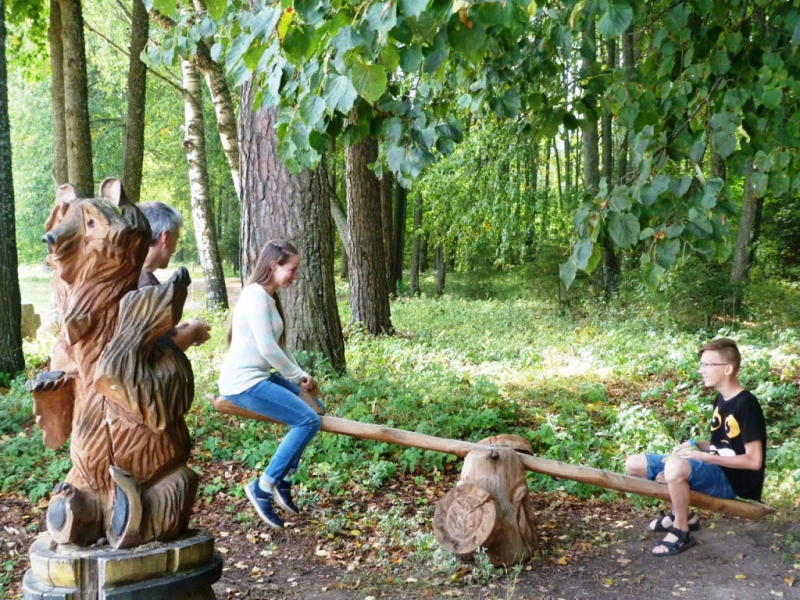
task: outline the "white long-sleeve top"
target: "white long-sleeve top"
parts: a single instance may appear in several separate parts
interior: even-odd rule
[[[230,346],[221,366],[219,388],[221,395],[230,395],[242,393],[261,381],[269,377],[273,368],[285,378],[296,383],[309,375],[300,368],[291,352],[280,346],[278,342],[284,330],[284,325],[274,299],[259,284],[252,284],[245,287],[233,312],[232,323],[232,334]]]

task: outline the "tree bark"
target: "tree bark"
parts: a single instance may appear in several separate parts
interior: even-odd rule
[[[413,223],[413,229],[412,256],[410,274],[410,290],[412,295],[420,295],[419,279],[421,256],[421,241],[422,235],[421,231],[422,217],[422,204],[423,200],[421,194],[417,193],[414,204]]]
[[[428,256],[428,232],[426,231],[422,236],[420,242],[420,261],[419,268],[420,272],[425,272],[429,269]]]
[[[88,103],[88,92],[84,36],[84,26],[80,0],[60,0],[61,18],[61,28],[63,44],[65,126],[67,146],[68,181],[89,197],[94,196],[91,134]]]
[[[620,253],[616,251],[608,236],[603,241],[602,251],[604,278],[604,295],[609,298],[613,297],[618,293],[621,276],[621,266]],[[605,109],[602,116],[603,148],[603,174],[609,189],[614,185],[613,134],[613,117],[609,109]],[[606,65],[608,70],[616,68],[616,44],[614,39],[607,41],[607,50]]]
[[[128,199],[134,203],[140,202],[144,145],[146,93],[146,80],[147,66],[141,61],[140,56],[147,43],[149,30],[149,20],[147,11],[142,0],[133,0],[127,95],[128,100],[123,157],[123,184]]]
[[[407,213],[407,191],[398,183],[396,186],[396,195],[394,217],[394,226],[393,241],[394,245],[392,262],[393,270],[392,277],[395,287],[398,282],[402,282],[405,251],[405,237]]]
[[[6,52],[5,0],[0,0],[0,314],[4,315],[0,320],[0,373],[14,374],[22,370],[25,366],[22,348],[21,321],[21,298],[18,274],[18,263],[16,243],[14,190],[12,172],[12,155],[8,106],[8,78]]]
[[[435,250],[435,258],[437,273],[437,280],[436,291],[437,295],[442,295],[445,289],[446,271],[446,267],[445,254],[442,245],[438,245]]]
[[[54,159],[53,166],[53,177],[56,188],[63,183],[68,182],[69,175],[68,170],[67,147],[64,90],[64,57],[61,15],[61,6],[58,0],[50,0],[50,21],[48,29],[48,34],[51,62],[51,89],[54,137],[53,144]]]
[[[348,249],[352,322],[361,322],[371,335],[391,332],[389,294],[384,253],[382,229],[375,226],[376,217],[381,218],[380,182],[368,166],[377,160],[378,154],[377,140],[367,136],[345,150],[348,207],[347,212],[350,240]]]
[[[333,224],[330,211],[330,193],[327,180],[327,159],[315,170],[305,170],[298,175],[291,175],[278,157],[275,111],[262,108],[252,111],[253,93],[252,82],[248,82],[241,89],[239,131],[242,181],[241,234],[242,277],[245,281],[252,272],[261,249],[270,239],[284,239],[296,245],[302,261],[298,279],[283,296],[286,320],[287,344],[292,349],[322,354],[336,371],[342,373],[345,369],[344,341],[336,301],[333,268]]]
[[[185,132],[183,147],[187,156],[193,221],[199,260],[204,274],[206,294],[206,302],[209,307],[228,308],[228,299],[214,222],[214,213],[209,191],[202,94],[202,89],[197,71],[193,62],[181,59],[184,86]]]
[[[419,448],[424,450],[441,452],[463,457],[475,450],[492,448],[483,444],[449,439],[363,422],[328,416],[322,416],[321,421],[321,431]],[[541,458],[518,452],[517,456],[526,470],[606,488],[669,501],[669,492],[666,485],[644,479],[607,471]],[[693,491],[690,496],[690,505],[729,515],[758,521],[765,516],[776,512],[773,507],[753,502],[720,499]],[[275,422],[268,418],[241,408],[220,397],[206,395],[207,399],[222,413],[269,422]]]
[[[623,34],[622,43],[624,78],[626,85],[629,85],[632,79],[635,64],[633,27],[629,27]],[[629,150],[628,141],[628,132],[625,130],[619,154],[618,161],[618,177],[625,183],[628,179],[628,154]]]
[[[746,278],[752,262],[753,250],[757,243],[759,234],[758,227],[760,220],[759,215],[762,199],[757,196],[752,179],[755,169],[752,159],[748,159],[745,165],[745,171],[742,202],[742,210],[734,253],[732,270],[730,280],[732,284],[739,285],[743,284]]]
[[[394,271],[393,258],[392,232],[393,228],[392,215],[392,193],[394,180],[390,173],[385,173],[380,181],[381,209],[381,225],[384,248],[384,254],[386,265],[387,282],[390,295],[396,295],[398,291],[397,288],[397,281],[393,278]]]

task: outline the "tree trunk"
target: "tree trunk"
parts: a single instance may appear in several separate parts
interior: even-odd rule
[[[393,272],[392,276],[395,286],[398,282],[402,282],[405,251],[405,237],[407,210],[407,191],[398,183],[396,187],[396,198],[394,216],[394,229],[393,240],[394,246],[392,264],[393,268]]]
[[[420,272],[425,272],[429,269],[428,256],[428,233],[427,231],[423,233],[420,242],[420,261],[419,268]]]
[[[594,197],[599,191],[599,138],[596,123],[588,121],[584,125],[582,136],[583,156],[583,180],[585,193]],[[586,72],[590,71],[596,61],[595,38],[595,27],[592,21],[584,33],[592,52],[583,58],[583,68]]]
[[[366,136],[345,150],[347,186],[347,213],[350,236],[350,244],[348,248],[352,323],[362,323],[371,335],[391,332],[390,307],[382,229],[375,226],[376,218],[381,218],[381,203],[380,182],[368,166],[377,160],[378,148],[376,139]]]
[[[742,208],[736,244],[734,250],[733,264],[730,281],[735,285],[740,285],[744,283],[751,264],[754,248],[758,241],[759,230],[758,232],[760,206],[762,199],[757,196],[752,179],[755,169],[752,159],[748,159],[745,165],[745,171],[742,202]]]
[[[563,206],[562,183],[561,168],[560,163],[560,159],[555,139],[552,142],[552,148],[554,153],[556,166],[556,178],[558,197],[558,207],[560,212]]]
[[[65,124],[67,147],[68,181],[89,197],[94,196],[91,134],[88,103],[88,92],[84,37],[83,33],[84,27],[80,0],[60,0],[64,66],[64,90]]]
[[[635,66],[634,57],[634,38],[632,26],[624,32],[622,40],[623,47],[622,48],[624,73],[624,78],[626,85],[630,84]],[[625,130],[619,154],[618,161],[618,175],[621,181],[628,182],[628,154],[629,150],[628,141],[628,132]]]
[[[444,548],[460,556],[471,556],[480,547],[484,547],[491,563],[496,566],[508,566],[525,561],[538,549],[537,520],[529,499],[525,469],[516,450],[500,440],[498,445],[489,445],[492,438],[478,442],[487,446],[467,453],[457,487],[451,489],[436,507],[433,524],[435,536]]]
[[[128,101],[123,156],[123,184],[128,199],[134,203],[138,203],[140,199],[144,146],[146,87],[147,66],[140,60],[140,55],[147,43],[149,30],[149,20],[147,11],[142,0],[133,0],[127,96]]]
[[[341,244],[341,277],[346,280],[349,278],[348,262],[349,262],[347,251],[350,243],[350,237],[347,219],[347,215],[337,192],[336,171],[334,167],[334,159],[336,151],[335,139],[331,139],[327,155],[324,159],[326,162],[327,184],[327,189],[330,201],[330,210]]]
[[[56,189],[59,185],[68,182],[69,176],[68,169],[64,90],[64,67],[63,42],[61,16],[61,6],[58,0],[50,0],[50,20],[48,32],[51,62],[51,89],[54,137],[53,144],[54,157],[53,168],[53,177]]]
[[[392,229],[393,231],[392,212],[393,199],[392,195],[394,179],[391,174],[387,172],[383,176],[380,181],[381,211],[381,223],[388,288],[390,295],[396,295],[398,291],[393,275],[394,272],[393,259]]]
[[[227,294],[214,222],[214,213],[209,191],[202,94],[202,89],[197,71],[193,62],[181,59],[181,63],[183,75],[185,120],[185,133],[183,148],[187,156],[193,221],[199,259],[205,279],[206,303],[209,307],[228,307]]]
[[[613,137],[613,117],[609,108],[603,110],[602,121],[603,164],[603,175],[606,179],[609,190],[613,186],[614,174],[613,151],[614,142]],[[616,44],[614,39],[610,39],[607,43],[606,68],[612,71],[616,66]]]
[[[278,157],[276,126],[277,116],[275,111],[262,108],[252,111],[253,95],[252,81],[241,87],[239,133],[241,154],[242,192],[241,236],[242,276],[244,281],[250,276],[262,248],[270,239],[285,239],[296,246],[302,261],[298,281],[283,295],[289,348],[321,353],[336,371],[342,373],[345,369],[344,341],[336,301],[333,268],[333,224],[330,212],[330,195],[327,183],[327,161],[322,161],[317,170],[306,170],[292,176]]]
[[[21,322],[21,298],[18,274],[18,263],[16,243],[14,190],[13,185],[10,128],[8,109],[8,77],[5,47],[6,38],[5,15],[5,0],[0,0],[0,314],[4,315],[0,322],[0,373],[14,374],[25,367],[22,349]]]
[[[436,291],[437,295],[442,295],[445,289],[446,271],[446,267],[445,254],[442,245],[438,245],[435,250],[435,258],[437,273],[437,278]]]
[[[419,279],[420,265],[421,241],[422,235],[421,231],[422,211],[422,195],[417,192],[414,204],[413,223],[413,228],[412,257],[410,275],[410,290],[413,295],[420,295]]]
[[[607,471],[537,457],[527,454],[527,449],[520,448],[515,444],[508,444],[518,450],[518,457],[526,470],[601,487],[669,501],[669,492],[666,485],[644,479]],[[484,444],[494,439],[490,438],[477,443],[448,439],[420,433],[402,430],[377,424],[367,423],[329,416],[321,416],[321,431],[419,448],[424,450],[442,452],[464,457],[474,450],[492,448]],[[772,507],[754,502],[721,499],[692,491],[690,497],[690,505],[696,507],[756,521],[777,511]],[[246,418],[274,422],[267,417],[242,409],[223,398],[207,395],[206,397],[219,412]]]

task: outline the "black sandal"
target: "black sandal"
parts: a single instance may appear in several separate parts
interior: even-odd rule
[[[659,512],[659,516],[649,523],[647,528],[649,532],[666,532],[674,525],[675,517],[672,512],[666,514],[663,510]],[[690,512],[688,516],[689,522],[693,517],[698,519],[692,523],[689,523],[689,531],[697,531],[700,527],[700,520],[695,513]],[[666,527],[662,522],[667,518],[671,519],[672,525]]]
[[[691,536],[690,532],[685,532],[674,527],[670,527],[667,532],[678,538],[674,541],[669,541],[663,540],[650,552],[655,556],[672,556],[677,554],[696,545],[696,539]],[[656,549],[660,546],[667,548],[667,552],[656,552]]]

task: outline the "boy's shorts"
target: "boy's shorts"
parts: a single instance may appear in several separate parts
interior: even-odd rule
[[[700,492],[720,499],[732,499],[736,497],[736,493],[728,481],[722,468],[717,465],[713,465],[692,459],[685,459],[689,464],[691,471],[688,481],[691,490]],[[666,454],[645,454],[647,461],[647,478],[654,481],[656,476],[664,471]]]

